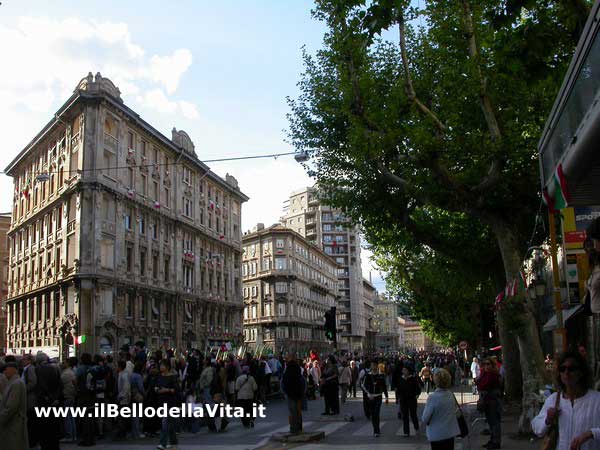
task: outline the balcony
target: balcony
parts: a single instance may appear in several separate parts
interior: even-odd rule
[[[105,132],[104,135],[104,147],[115,152],[117,151],[118,147],[118,142],[117,138]]]

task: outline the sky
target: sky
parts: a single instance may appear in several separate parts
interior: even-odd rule
[[[164,135],[170,137],[172,127],[185,130],[194,142],[200,160],[287,152],[295,150],[285,142],[288,108],[286,97],[297,97],[297,83],[302,72],[302,47],[311,53],[320,48],[325,27],[311,17],[312,2],[303,0],[191,1],[63,1],[3,0],[0,5],[0,58],[3,68],[0,77],[0,127],[2,134],[0,168],[4,168],[42,128],[72,93],[79,80],[92,71],[110,79],[120,88],[124,102]],[[270,225],[277,222],[282,213],[283,202],[291,192],[314,183],[291,156],[277,158],[208,164],[221,177],[228,173],[236,177],[243,192],[250,197],[242,212],[242,229],[246,230],[260,222]],[[380,291],[386,290],[381,274],[370,264],[370,251],[362,249],[363,276],[368,279],[370,271],[374,283]],[[12,179],[0,174],[0,211],[11,211]]]

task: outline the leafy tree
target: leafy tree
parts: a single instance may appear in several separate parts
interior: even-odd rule
[[[403,299],[411,317],[421,323],[427,334],[438,342],[452,347],[462,340],[466,340],[474,344],[481,341],[480,313],[482,309],[490,309],[493,305],[495,287],[490,275],[498,265],[500,257],[498,253],[487,248],[497,249],[486,229],[462,214],[449,214],[443,211],[433,211],[421,220],[431,228],[437,223],[436,234],[454,248],[456,252],[461,251],[460,258],[450,257],[421,244],[405,231],[393,227],[381,228],[366,225],[368,240],[375,243],[371,248],[378,266],[387,273],[386,284],[389,292]]]
[[[421,244],[460,260],[460,256],[446,240],[428,232],[423,215],[435,210],[464,214],[489,230],[502,257],[505,280],[516,279],[539,202],[536,144],[589,11],[589,2],[566,0],[447,0],[425,1],[422,8],[411,7],[409,0],[318,0],[313,15],[328,25],[323,48],[313,56],[306,54],[300,96],[291,102],[289,138],[298,149],[312,151],[314,158],[310,170],[328,200],[365,224],[376,223],[406,231]],[[538,411],[544,364],[531,303],[521,295],[497,316],[505,356],[509,356],[511,334],[517,334],[524,389],[522,430],[529,427],[528,420]]]

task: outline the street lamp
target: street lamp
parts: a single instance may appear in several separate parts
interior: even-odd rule
[[[50,175],[46,172],[45,172],[38,174],[35,178],[36,181],[41,182],[45,182],[49,180],[50,179]]]
[[[295,158],[296,162],[301,163],[307,162],[310,158],[308,153],[305,151],[301,151],[296,153],[294,156],[294,160]]]

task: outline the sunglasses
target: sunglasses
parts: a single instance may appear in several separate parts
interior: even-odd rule
[[[568,366],[564,365],[559,367],[559,371],[560,373],[569,372],[575,372],[579,371],[579,367],[577,366]]]

